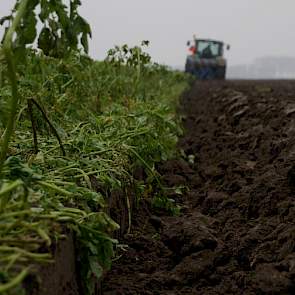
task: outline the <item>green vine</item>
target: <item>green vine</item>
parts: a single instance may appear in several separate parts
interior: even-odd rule
[[[0,156],[0,174],[2,169],[4,161],[5,161],[8,149],[10,139],[13,133],[14,128],[14,124],[17,113],[17,109],[19,97],[17,86],[16,70],[15,66],[13,50],[12,48],[13,42],[12,38],[22,18],[26,11],[27,5],[30,0],[23,0],[21,4],[13,21],[5,36],[2,49],[7,63],[8,72],[8,76],[11,84],[11,88],[12,94],[10,105],[10,113],[7,124],[4,136],[2,142],[2,146]]]

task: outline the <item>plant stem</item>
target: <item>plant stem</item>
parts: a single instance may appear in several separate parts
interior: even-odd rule
[[[37,183],[46,188],[52,189],[54,191],[63,195],[70,196],[72,196],[72,193],[68,191],[58,187],[55,185],[51,183],[48,183],[44,181],[37,181]]]
[[[17,109],[19,97],[17,86],[16,70],[12,46],[13,39],[13,35],[15,32],[26,10],[27,5],[29,0],[21,1],[16,15],[9,29],[8,30],[4,40],[2,49],[7,63],[8,75],[11,85],[12,95],[10,103],[10,116],[9,116],[2,144],[0,155],[0,174],[2,169],[4,161],[5,161],[9,145],[10,140],[14,130],[15,119],[17,114]]]
[[[45,120],[51,129],[53,133],[57,139],[59,143],[60,147],[62,151],[63,156],[66,156],[66,153],[64,148],[60,137],[57,131],[53,125],[50,121],[45,112],[39,104],[35,99],[30,99],[32,103],[34,103],[37,108],[38,108],[42,115]]]
[[[23,184],[23,181],[19,180],[17,180],[12,183],[3,188],[1,188],[0,192],[0,196],[1,196],[8,193],[9,192],[13,190],[19,186]]]
[[[37,154],[39,150],[38,149],[38,143],[37,134],[36,121],[34,116],[32,107],[32,103],[31,99],[28,99],[27,104],[28,102],[28,110],[31,122],[32,129],[33,133],[33,137],[34,153]]]
[[[3,293],[10,289],[15,287],[19,285],[28,274],[29,272],[29,268],[26,268],[13,279],[9,282],[5,284],[0,285],[0,293]]]

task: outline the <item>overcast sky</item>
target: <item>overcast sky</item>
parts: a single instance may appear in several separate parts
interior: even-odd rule
[[[107,50],[116,44],[120,45],[126,43],[133,45],[137,44],[142,40],[150,40],[151,44],[149,51],[155,61],[175,66],[183,66],[187,52],[186,43],[195,34],[199,37],[220,39],[231,45],[231,50],[226,54],[230,64],[249,63],[254,59],[266,55],[272,55],[295,56],[295,0],[181,0],[82,0],[82,6],[80,12],[90,23],[93,33],[93,37],[90,43],[90,53],[94,58],[103,59]],[[13,4],[15,0],[0,0],[0,16],[6,13]]]

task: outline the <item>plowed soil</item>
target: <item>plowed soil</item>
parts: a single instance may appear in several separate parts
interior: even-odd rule
[[[162,212],[153,211],[148,203],[135,214],[131,233],[125,236],[123,243],[128,245],[103,282],[103,295],[118,294],[172,294],[241,294],[245,295],[270,294],[295,294],[295,99],[295,81],[230,81],[228,82],[199,82],[182,98],[181,109],[185,133],[178,144],[184,158],[165,162],[159,169],[167,186],[171,188],[186,186],[182,195],[171,189],[170,197],[175,199],[182,207],[180,216],[169,216]]]

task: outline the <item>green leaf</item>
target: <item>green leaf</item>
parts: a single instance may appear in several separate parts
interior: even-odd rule
[[[29,44],[33,43],[36,37],[37,31],[36,29],[37,21],[36,17],[34,13],[33,12],[30,16],[25,19],[23,25],[22,29],[23,29],[22,33],[22,37],[24,44]]]
[[[45,55],[49,55],[51,50],[52,50],[54,43],[53,37],[50,30],[48,28],[44,27],[41,31],[38,40],[38,47],[43,51]]]
[[[40,20],[44,23],[46,19],[48,19],[49,16],[52,11],[50,8],[49,4],[48,6],[48,1],[46,0],[41,0],[40,5],[41,3],[41,10],[39,14],[39,16]]]
[[[14,48],[14,59],[21,63],[25,64],[27,59],[26,51],[24,47],[23,46],[19,46]]]
[[[149,46],[150,41],[148,40],[143,40],[141,43],[142,46]]]
[[[88,38],[86,33],[83,33],[81,39],[81,43],[86,53],[88,54],[89,50],[88,42]]]
[[[97,262],[96,257],[89,257],[89,262],[90,268],[92,272],[95,276],[97,279],[101,278],[101,277],[103,274],[103,269],[99,263]]]

